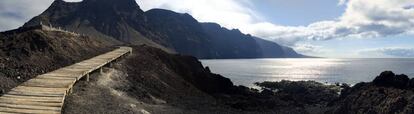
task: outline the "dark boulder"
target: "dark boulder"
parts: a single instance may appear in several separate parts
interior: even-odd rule
[[[271,96],[274,95],[274,92],[268,89],[265,89],[260,93],[267,96]]]
[[[205,71],[209,73],[211,73],[211,71],[209,67],[207,67],[209,66],[205,67]]]
[[[394,84],[395,74],[391,71],[385,71],[383,72],[373,80],[373,83],[378,86],[382,86],[389,87],[393,85]]]
[[[397,88],[403,89],[407,87],[410,79],[409,79],[407,75],[402,74],[400,75],[396,75],[394,81],[393,86]]]
[[[409,80],[409,84],[407,85],[411,88],[414,88],[414,78],[413,78]]]

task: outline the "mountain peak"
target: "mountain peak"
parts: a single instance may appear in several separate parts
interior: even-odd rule
[[[68,3],[66,1],[62,0],[54,0],[54,3],[53,1],[52,6],[54,6],[58,4],[63,4]]]
[[[138,5],[135,0],[84,0],[81,2],[86,3],[92,3],[101,4],[114,5],[118,5],[123,4],[121,5],[126,5],[130,6],[131,5],[138,6]]]
[[[135,0],[83,0],[82,3],[83,5],[87,7],[94,8],[102,9],[104,11],[105,11],[104,9],[112,9],[114,8],[118,10],[125,11],[131,11],[139,9],[140,11],[140,8],[136,2]]]

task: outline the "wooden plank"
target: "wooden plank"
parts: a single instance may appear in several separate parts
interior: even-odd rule
[[[7,93],[16,94],[30,93],[35,94],[57,94],[66,93],[66,91],[55,91],[41,90],[13,90]]]
[[[56,82],[64,83],[68,83],[72,82],[72,83],[76,80],[65,80],[51,79],[47,79],[36,78],[32,79],[26,82],[35,82],[50,83],[58,83]]]
[[[67,92],[65,91],[42,91],[44,90],[36,91],[20,90],[13,90],[7,93],[10,94],[15,94],[13,95],[18,94],[27,94],[31,95],[29,94],[36,95],[46,94],[49,95],[59,95],[64,94]]]
[[[65,67],[65,68],[72,69],[84,69],[89,70],[93,68],[94,68],[94,66],[84,65],[76,65],[72,66]]]
[[[67,82],[55,83],[49,82],[45,83],[33,81],[29,81],[27,82],[26,82],[22,84],[23,86],[36,87],[41,87],[56,88],[67,88],[71,86],[72,85],[74,84],[70,82]]]
[[[20,98],[6,97],[7,98],[0,97],[0,101],[7,101],[11,100],[14,101],[18,102],[16,101],[23,102],[32,102],[47,103],[63,103],[62,100],[48,99],[38,99],[24,98]]]
[[[68,74],[62,73],[58,73],[50,72],[52,73],[43,74],[38,76],[54,76],[67,77],[73,76],[75,74]]]
[[[69,79],[64,79],[60,78],[62,79],[46,78],[36,78],[32,79],[26,82],[33,82],[48,83],[75,83],[76,79],[75,81],[75,78]]]
[[[61,71],[67,71],[80,72],[84,72],[89,70],[91,69],[87,69],[75,68],[70,68],[64,67],[66,68],[61,68],[60,72]]]
[[[35,78],[38,79],[48,79],[63,80],[75,80],[75,82],[77,78],[75,77],[67,77],[59,76],[61,77],[57,76],[39,76]]]
[[[52,88],[36,87],[20,86],[17,87],[11,90],[18,90],[33,91],[49,91],[58,92],[65,91],[68,89],[66,88]]]
[[[0,103],[11,104],[19,104],[28,105],[43,106],[59,107],[61,107],[63,104],[63,102],[42,102],[30,101],[18,100],[14,100],[6,99],[4,100],[0,100]]]
[[[80,63],[76,63],[76,65],[82,65],[95,66],[102,64],[100,63],[96,63],[91,60],[83,62]]]
[[[0,114],[22,114],[20,113],[7,112],[0,111]]]
[[[70,78],[77,79],[82,75],[80,74],[76,75],[45,75],[39,76],[37,77],[44,78],[50,78],[48,79],[53,78]]]
[[[6,94],[1,97],[4,98],[2,97],[6,98],[10,98],[23,99],[40,99],[54,101],[60,101],[64,98],[60,97],[50,97],[34,96],[29,96],[13,95]]]
[[[52,73],[48,75],[55,74],[57,74],[57,76],[60,76],[64,74],[71,76],[76,75],[80,75],[84,73],[86,71],[73,71],[67,70],[61,69],[63,70],[59,70],[51,72]]]
[[[11,108],[26,109],[44,110],[48,110],[59,111],[61,110],[61,107],[59,106],[41,106],[33,105],[17,104],[12,104],[4,103],[0,103],[0,107]]]
[[[14,113],[33,114],[60,114],[61,112],[62,111],[48,110],[44,110],[28,109],[22,109],[14,108],[0,107],[0,112]]]
[[[65,94],[66,91],[42,91],[44,90],[36,91],[26,91],[18,90],[14,90],[9,92],[8,93],[8,94],[12,94],[15,95],[19,94],[26,95],[56,95],[56,96],[60,95]]]
[[[66,92],[58,93],[59,92],[53,93],[41,93],[25,92],[21,92],[14,91],[6,93],[9,95],[13,95],[26,96],[35,96],[50,97],[64,97],[65,93]]]
[[[62,87],[68,88],[72,86],[73,85],[61,85],[47,84],[37,84],[35,85],[25,85],[23,86],[37,87],[46,87],[50,88],[48,87],[57,88],[64,88]]]

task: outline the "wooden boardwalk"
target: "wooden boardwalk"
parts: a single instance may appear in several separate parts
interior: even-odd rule
[[[74,84],[78,81],[83,78],[89,82],[89,74],[94,71],[100,71],[102,74],[102,67],[109,64],[115,60],[132,52],[132,48],[128,47],[121,47],[115,50],[95,57],[54,71],[44,74],[38,76],[25,82],[12,90],[6,94],[0,97],[0,114],[60,114],[63,106],[66,95],[70,93]]]

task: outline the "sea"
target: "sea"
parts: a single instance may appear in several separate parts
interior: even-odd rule
[[[410,78],[414,77],[414,58],[387,58],[347,59],[337,59],[315,58],[284,58],[282,59],[224,59],[202,60],[201,61],[204,67],[208,66],[213,73],[221,74],[223,76],[231,79],[235,85],[242,85],[250,87],[254,87],[255,82],[288,80],[297,81],[305,81],[310,80],[328,84],[341,83],[346,83],[352,85],[361,82],[370,82],[383,71],[392,71],[397,74],[407,74]]]

